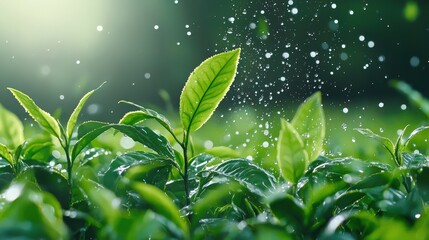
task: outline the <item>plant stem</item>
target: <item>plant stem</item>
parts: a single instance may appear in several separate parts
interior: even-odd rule
[[[188,146],[189,136],[187,132],[184,132],[184,137],[182,145],[184,161],[184,172],[183,176],[185,192],[186,204],[188,206],[190,205],[189,188],[189,175],[188,152]]]

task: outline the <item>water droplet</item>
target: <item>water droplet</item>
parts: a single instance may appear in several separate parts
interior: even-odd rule
[[[371,48],[372,48],[376,45],[375,44],[373,41],[369,41],[368,43],[368,47]]]
[[[270,52],[266,52],[268,53],[265,53],[265,57],[268,59],[269,58],[274,54]]]
[[[81,63],[80,60],[76,60],[76,64],[79,65]]]
[[[406,110],[407,109],[407,105],[406,104],[402,104],[401,107],[402,110]]]
[[[349,10],[349,14],[352,15],[354,14],[354,11],[353,10]]]
[[[412,56],[414,57],[411,57],[410,61],[410,65],[413,67],[417,67],[420,63],[420,59],[416,56]]]
[[[264,148],[267,148],[269,145],[270,144],[266,141],[264,141],[262,145]]]
[[[150,73],[145,73],[144,75],[145,79],[150,79],[151,75]]]
[[[64,95],[61,95],[59,96],[60,100],[64,100]]]
[[[298,13],[298,9],[296,8],[292,8],[291,12],[294,16],[295,15]]]
[[[342,112],[343,110],[343,113],[348,113],[349,112],[348,108],[344,107],[346,108],[343,108]]]
[[[313,58],[317,56],[319,54],[317,52],[313,51],[311,51],[310,54],[311,57]]]
[[[290,54],[288,52],[284,52],[282,55],[282,57],[286,59],[289,58]]]
[[[99,32],[103,31],[103,26],[102,25],[98,25],[96,28],[97,31]]]
[[[364,41],[365,39],[366,38],[362,35],[359,36],[359,41]]]
[[[331,6],[332,9],[336,9],[337,5],[334,3],[332,3]]]
[[[159,29],[159,25],[154,25],[154,29],[157,30]]]
[[[382,102],[381,102],[377,105],[381,108],[385,107],[384,106],[384,103]]]
[[[212,141],[208,140],[204,142],[204,147],[205,149],[209,149],[213,148],[214,144]]]
[[[235,19],[234,17],[229,17],[228,20],[229,22],[234,23]]]
[[[189,31],[186,33],[188,36],[191,36],[192,33]]]

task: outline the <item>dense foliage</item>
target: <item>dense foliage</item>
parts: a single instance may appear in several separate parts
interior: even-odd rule
[[[428,239],[429,163],[427,157],[415,151],[409,152],[408,147],[414,136],[429,127],[423,126],[408,133],[406,127],[394,142],[367,129],[355,129],[361,133],[380,142],[391,155],[391,164],[347,158],[330,159],[322,155],[325,132],[325,119],[320,92],[315,93],[302,103],[291,121],[282,119],[277,143],[276,170],[266,169],[249,159],[237,157],[234,151],[226,147],[219,147],[210,153],[195,153],[192,134],[207,122],[234,80],[240,53],[240,48],[216,55],[206,60],[192,72],[183,90],[180,100],[180,127],[174,128],[166,117],[153,110],[125,101],[138,109],[127,113],[118,123],[88,121],[77,126],[79,114],[87,100],[97,89],[91,91],[83,97],[71,115],[65,127],[47,112],[38,107],[30,97],[16,89],[9,89],[15,97],[44,132],[25,140],[23,124],[14,114],[0,106],[0,181],[0,238],[41,239],[255,239]],[[96,147],[93,143],[102,134],[124,134],[143,146],[140,150],[118,154],[110,152],[108,147]],[[156,131],[144,124],[151,118],[166,131]],[[398,81],[396,87],[406,94],[414,91]]]

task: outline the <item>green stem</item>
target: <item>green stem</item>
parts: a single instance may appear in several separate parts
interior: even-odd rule
[[[190,205],[189,188],[189,173],[188,154],[188,148],[189,136],[186,131],[185,133],[184,131],[184,137],[182,145],[181,145],[183,150],[184,160],[184,171],[183,176],[185,192],[186,201],[186,205],[189,206]]]

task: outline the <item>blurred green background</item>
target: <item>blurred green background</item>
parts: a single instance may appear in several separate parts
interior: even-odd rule
[[[403,79],[428,97],[429,37],[429,2],[425,1],[285,1],[195,1],[180,0],[144,1],[66,1],[46,0],[32,1],[0,1],[0,102],[24,119],[26,115],[5,87],[14,87],[30,95],[41,107],[50,112],[60,109],[64,117],[69,115],[83,94],[107,81],[103,88],[94,95],[87,106],[83,118],[116,122],[130,107],[116,103],[120,100],[127,100],[158,109],[176,118],[180,92],[190,72],[204,59],[221,51],[241,47],[242,55],[235,83],[213,120],[214,130],[209,127],[200,132],[216,146],[221,144],[256,150],[249,142],[253,142],[263,148],[274,147],[279,117],[291,118],[297,105],[316,90],[322,91],[328,120],[327,147],[331,153],[347,154],[358,151],[353,146],[359,138],[352,128],[359,127],[370,127],[393,138],[407,123],[417,127],[428,119],[410,104],[388,84],[391,79]],[[220,122],[224,132],[216,131]]]

